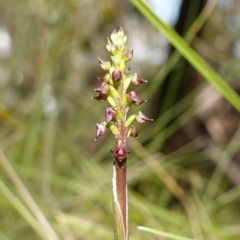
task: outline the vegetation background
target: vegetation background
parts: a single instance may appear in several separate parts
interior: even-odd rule
[[[114,30],[122,26],[128,36],[130,48],[134,48],[134,59],[130,62],[132,73],[138,72],[141,77],[150,80],[148,84],[138,88],[138,94],[149,102],[139,107],[146,115],[156,120],[152,123],[139,126],[139,138],[128,140],[131,151],[129,156],[128,173],[130,239],[168,239],[158,235],[140,231],[136,226],[144,226],[170,233],[201,240],[236,240],[240,238],[240,191],[239,112],[181,56],[171,47],[166,39],[134,6],[136,1],[50,0],[0,0],[0,43],[7,42],[6,46],[0,48],[0,240],[45,239],[84,240],[113,239],[111,193],[112,156],[109,150],[113,147],[113,136],[109,133],[95,142],[95,123],[103,121],[106,104],[97,104],[91,98],[95,94],[93,90],[99,85],[97,78],[103,75],[97,60],[98,55],[105,60],[109,59],[105,46],[107,37]],[[240,47],[240,1],[234,0],[223,1],[183,0],[177,16],[177,21],[172,25],[180,35],[185,37],[189,44],[236,92],[240,92],[239,71]]]

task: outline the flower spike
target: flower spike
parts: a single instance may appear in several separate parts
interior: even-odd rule
[[[122,27],[117,32],[115,29],[107,40],[106,48],[110,52],[111,58],[111,62],[102,60],[103,59],[97,58],[102,68],[107,72],[103,78],[99,78],[102,82],[99,88],[93,89],[99,94],[92,98],[104,103],[106,100],[111,106],[106,109],[105,114],[105,120],[104,124],[97,124],[97,131],[96,138],[97,138],[105,133],[106,128],[110,129],[115,136],[116,140],[116,146],[119,150],[119,153],[114,155],[122,155],[122,159],[128,151],[122,150],[127,148],[127,143],[126,139],[130,136],[137,137],[138,133],[137,128],[131,124],[135,121],[142,123],[153,121],[153,119],[146,117],[141,111],[128,117],[127,114],[131,105],[138,106],[147,101],[140,98],[135,91],[127,91],[131,83],[136,86],[146,83],[148,81],[143,79],[136,73],[130,76],[127,75],[130,73],[130,68],[127,64],[133,57],[133,49],[127,49],[127,37]]]

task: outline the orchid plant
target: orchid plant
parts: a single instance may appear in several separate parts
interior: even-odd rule
[[[129,50],[127,46],[127,37],[122,28],[118,31],[114,30],[109,39],[108,37],[106,47],[111,56],[111,61],[103,61],[102,59],[98,58],[101,68],[108,72],[103,76],[105,77],[99,78],[102,82],[100,87],[94,90],[99,94],[92,98],[102,102],[107,101],[110,105],[105,112],[105,121],[96,124],[96,139],[105,134],[107,128],[115,135],[115,146],[111,151],[114,156],[112,185],[113,187],[113,201],[114,217],[115,239],[118,240],[128,240],[128,212],[126,176],[127,160],[127,154],[130,153],[127,146],[127,141],[130,136],[134,137],[138,137],[138,131],[135,125],[133,125],[134,121],[141,123],[149,122],[154,120],[145,116],[141,111],[128,117],[127,115],[130,107],[133,105],[138,106],[147,101],[141,99],[134,91],[128,91],[129,86],[131,83],[138,86],[147,82],[148,81],[139,77],[137,73],[129,76],[130,72],[130,68],[126,65],[133,57],[133,50]]]

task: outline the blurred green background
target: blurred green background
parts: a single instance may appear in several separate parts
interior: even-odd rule
[[[95,124],[104,120],[104,113],[107,103],[99,103],[90,98],[95,95],[93,89],[99,86],[98,78],[104,74],[97,61],[98,56],[105,60],[110,60],[105,47],[106,39],[113,30],[122,26],[128,36],[129,47],[134,49],[134,58],[129,64],[132,69],[132,73],[136,72],[143,78],[149,80],[148,84],[137,88],[138,95],[149,102],[131,111],[141,110],[148,116],[155,119],[153,123],[138,126],[140,136],[136,139],[129,139],[130,154],[128,164],[128,172],[130,239],[153,239],[158,240],[166,238],[140,231],[135,227],[144,226],[200,240],[240,239],[240,192],[239,113],[171,47],[165,37],[154,28],[129,1],[57,0],[24,0],[20,1],[0,0],[0,240],[40,239],[89,240],[106,240],[113,239],[113,231],[111,197],[112,156],[109,150],[114,146],[114,137],[109,133],[95,141]],[[240,1],[235,0],[221,1],[186,0],[173,2],[167,11],[168,2],[152,0],[148,2],[154,11],[176,30],[182,36],[191,35],[191,45],[208,63],[236,92],[240,92],[239,75],[240,43]]]

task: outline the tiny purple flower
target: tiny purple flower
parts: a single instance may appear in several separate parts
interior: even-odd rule
[[[105,114],[105,120],[107,123],[111,121],[115,116],[116,112],[112,107],[110,107],[106,109]]]
[[[130,152],[125,148],[124,147],[120,147],[116,149],[115,152],[115,158],[117,158],[119,162],[120,161],[121,161],[125,159],[126,158],[126,154]]]
[[[122,77],[122,72],[119,70],[114,70],[112,73],[112,79],[116,82],[118,82]]]
[[[135,125],[131,125],[130,128],[130,136],[134,137],[138,137],[138,131]]]
[[[105,134],[106,130],[106,126],[103,124],[101,124],[97,123],[96,126],[96,135],[95,140],[97,140],[97,138]]]
[[[137,115],[136,113],[136,120],[140,123],[144,123],[147,122],[152,121],[154,120],[147,117],[140,111],[139,111]]]
[[[140,99],[134,91],[130,91],[128,94],[128,99],[131,104],[138,106],[142,104],[144,102],[146,102],[146,100],[144,100]]]
[[[95,91],[100,93],[103,94],[107,94],[108,93],[110,88],[108,84],[104,82],[103,82],[99,88],[94,89]]]
[[[147,83],[148,81],[141,78],[136,74],[134,74],[134,76],[132,80],[132,83],[137,86],[143,84],[143,83]]]

